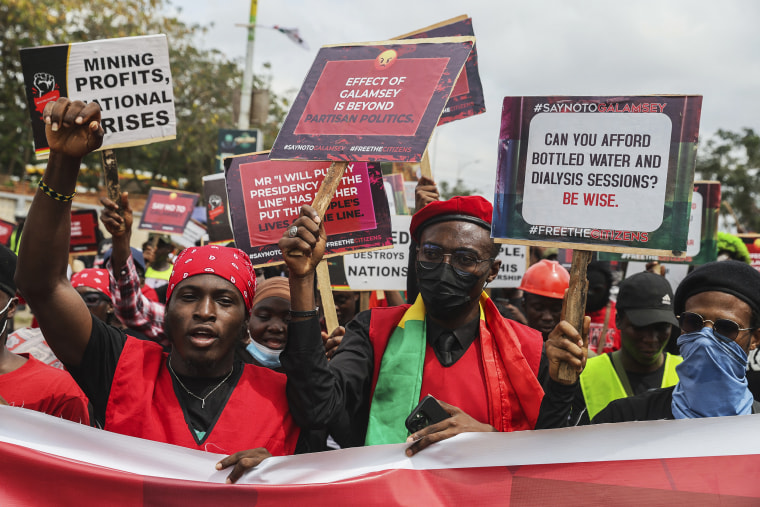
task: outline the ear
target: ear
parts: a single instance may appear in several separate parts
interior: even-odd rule
[[[752,333],[750,342],[749,346],[749,350],[753,350],[759,347],[760,347],[760,328],[758,329],[757,329]]]
[[[7,319],[13,319],[16,313],[18,304],[18,298],[13,297],[7,313],[6,316]]]
[[[492,263],[487,280],[486,279],[487,283],[489,283],[494,280],[497,276],[499,272],[502,262],[501,260],[497,259]]]

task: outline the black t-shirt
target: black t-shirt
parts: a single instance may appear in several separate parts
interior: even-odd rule
[[[675,386],[654,389],[635,396],[615,400],[610,403],[591,420],[592,424],[617,422],[674,419],[671,408],[673,391]]]
[[[67,365],[68,370],[92,403],[96,423],[100,428],[104,427],[106,409],[114,376],[121,353],[127,341],[127,336],[124,332],[93,317],[90,339],[78,368]],[[225,376],[214,378],[193,378],[180,376],[180,380],[193,392],[203,397],[218,385],[217,390],[206,398],[205,403],[189,394],[178,383],[176,377],[172,376],[174,390],[189,426],[196,431],[196,440],[202,441],[205,434],[216,422],[240,377],[243,370],[242,362],[235,361],[232,374],[220,385]]]

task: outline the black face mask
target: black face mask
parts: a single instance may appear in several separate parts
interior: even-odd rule
[[[425,303],[426,311],[434,317],[441,319],[451,316],[451,312],[471,301],[470,293],[481,278],[477,275],[456,270],[447,263],[442,263],[432,269],[426,269],[422,267],[423,263],[417,262],[417,275],[419,291]]]

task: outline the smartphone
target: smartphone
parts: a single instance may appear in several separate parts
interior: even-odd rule
[[[410,433],[414,433],[428,426],[439,422],[451,417],[449,413],[445,411],[434,397],[430,395],[426,395],[420,402],[406,419],[405,424]]]

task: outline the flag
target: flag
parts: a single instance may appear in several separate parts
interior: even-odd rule
[[[300,37],[299,32],[297,28],[285,28],[274,24],[273,29],[277,30],[284,34],[291,40],[308,51],[309,48],[308,44]]]

